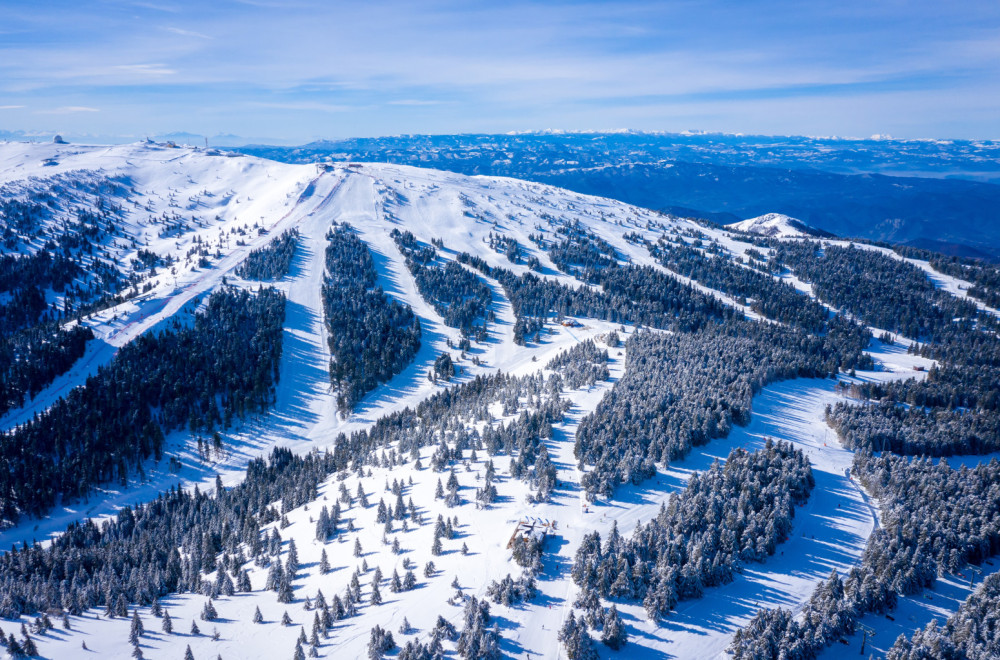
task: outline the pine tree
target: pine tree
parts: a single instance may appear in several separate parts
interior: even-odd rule
[[[259,609],[259,605],[255,608],[255,612],[251,621],[256,624],[262,623],[263,619],[262,615]]]
[[[279,586],[277,600],[282,603],[291,603],[294,599],[294,595],[288,573],[286,573]]]
[[[194,660],[194,656],[191,649],[190,645],[187,645],[184,657],[184,660]]]
[[[200,635],[200,630],[195,620],[192,620],[192,623],[190,632],[191,634],[196,636]]]
[[[613,603],[604,618],[604,628],[601,637],[601,642],[613,650],[618,651],[627,643],[627,632],[615,605]]]
[[[34,641],[28,634],[24,634],[24,638],[21,645],[24,655],[29,656],[34,656],[38,655],[38,650],[36,645]]]
[[[294,539],[290,539],[285,568],[290,580],[293,579],[299,568],[297,548]]]
[[[271,566],[264,586],[265,590],[272,590],[277,591],[285,577],[285,572],[282,566],[280,559],[273,561]]]
[[[316,524],[316,540],[322,542],[327,541],[329,534],[329,530],[330,522],[328,508],[324,505],[321,511]]]
[[[163,617],[161,626],[162,630],[165,634],[172,634],[173,630],[173,626],[171,618],[168,610],[163,610]]]
[[[131,622],[129,640],[131,644],[136,645],[139,643],[139,638],[144,632],[143,625],[138,615],[137,610],[134,610]]]
[[[329,573],[331,570],[326,550],[327,549],[323,548],[321,554],[319,565],[319,572],[324,575]]]
[[[249,574],[247,570],[242,570],[239,575],[237,583],[237,587],[240,592],[248,593],[252,591],[252,585],[250,579]]]
[[[218,614],[211,598],[209,598],[204,605],[200,617],[203,621],[214,621],[218,618]]]

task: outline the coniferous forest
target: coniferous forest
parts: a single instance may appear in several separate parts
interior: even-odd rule
[[[122,348],[112,362],[37,418],[0,436],[0,519],[14,523],[21,515],[43,515],[59,496],[70,500],[85,497],[95,485],[110,481],[124,484],[137,473],[141,480],[143,461],[162,458],[164,434],[174,429],[187,428],[211,438],[205,451],[221,450],[214,430],[230,427],[235,420],[266,410],[273,400],[281,351],[281,327],[284,316],[284,296],[271,288],[255,292],[223,290],[207,298],[205,309],[195,315],[190,327],[181,325],[143,336]]]
[[[935,620],[921,630],[917,630],[908,638],[901,636],[886,655],[886,660],[986,660],[1000,656],[1000,620],[997,615],[1000,610],[1000,576],[994,575],[987,578],[980,589],[961,605],[958,611],[941,625]]]
[[[892,612],[901,595],[913,595],[932,585],[940,572],[956,572],[968,563],[979,564],[1000,551],[1000,462],[995,460],[972,469],[956,470],[928,459],[909,459],[888,454],[877,457],[863,451],[856,454],[853,473],[881,504],[883,525],[873,533],[859,565],[842,578],[835,573],[815,590],[800,620],[783,609],[761,610],[745,628],[738,632],[731,645],[734,659],[812,659],[824,648],[854,631],[863,614]]]
[[[843,368],[862,368],[871,359],[860,352],[869,339],[858,326],[847,326],[840,336],[831,332],[824,338],[808,338],[791,330],[772,325],[732,321],[728,325],[708,326],[696,333],[641,333],[629,340],[626,373],[593,413],[582,421],[577,432],[575,457],[593,467],[581,481],[589,498],[612,497],[617,485],[630,482],[636,485],[654,475],[656,466],[686,457],[692,448],[728,434],[733,424],[746,425],[751,413],[750,399],[763,387],[775,381],[799,377],[825,377]]]
[[[267,459],[252,460],[241,483],[231,489],[217,487],[213,493],[172,489],[147,504],[124,508],[115,520],[98,525],[90,521],[74,524],[50,546],[26,545],[0,557],[0,618],[57,608],[76,614],[97,605],[113,616],[126,616],[130,604],[149,605],[168,593],[191,592],[217,595],[230,579],[241,592],[247,589],[241,575],[248,560],[270,565],[283,546],[279,536],[260,531],[260,527],[280,519],[283,512],[315,500],[319,484],[331,474],[350,471],[363,473],[366,467],[402,465],[420,447],[437,445],[429,467],[455,481],[441,497],[460,498],[456,467],[473,452],[517,456],[521,478],[534,484],[539,497],[547,497],[555,483],[554,468],[546,463],[543,441],[566,409],[560,399],[562,376],[514,378],[501,373],[488,377],[481,377],[434,395],[417,406],[382,418],[370,429],[338,436],[334,451],[296,456],[286,449],[275,449]],[[510,423],[487,426],[483,434],[456,433],[451,430],[459,420],[492,419],[486,408],[499,401],[514,418]],[[571,351],[556,366],[582,371],[596,356],[585,347]],[[419,509],[405,505],[398,495],[394,514],[383,504],[387,517],[420,524]],[[501,478],[489,473],[474,497],[488,507],[497,497],[492,482]],[[323,540],[337,535],[340,503],[321,528]],[[251,302],[246,295],[216,294],[225,297],[214,304],[218,309]],[[280,294],[261,292],[273,305],[282,303]],[[346,614],[335,609],[329,625]],[[362,493],[359,505],[369,507]],[[275,588],[283,579],[275,573]],[[203,576],[214,573],[214,581]]]
[[[338,389],[337,406],[341,413],[348,414],[360,399],[379,384],[386,382],[410,363],[420,347],[420,325],[411,308],[392,299],[377,285],[377,274],[369,249],[357,236],[349,225],[339,225],[330,230],[326,252],[326,275],[322,289],[324,310],[332,359],[330,365],[330,381]]]
[[[236,274],[243,279],[269,281],[280,280],[288,274],[291,263],[294,257],[299,237],[298,229],[292,228],[271,240],[266,246],[252,251],[236,270]]]
[[[0,433],[0,535],[16,543],[0,556],[0,653],[43,656],[69,639],[106,649],[98,631],[120,629],[134,657],[168,648],[187,658],[254,640],[284,638],[292,658],[346,655],[426,660],[562,654],[572,660],[660,653],[685,658],[684,640],[740,660],[812,660],[885,620],[907,629],[887,652],[890,659],[994,657],[1000,581],[993,577],[935,623],[896,621],[903,599],[934,599],[941,580],[992,566],[1000,552],[1000,461],[982,456],[1000,450],[1000,313],[991,308],[1000,282],[992,265],[920,250],[828,238],[756,235],[525,182],[476,178],[369,163],[321,164],[271,178],[278,166],[245,157],[145,144],[124,146],[127,162],[153,162],[143,176],[65,173],[4,186],[0,207],[0,419],[13,420]],[[239,182],[256,167],[252,181],[284,181],[289,189],[266,195]],[[246,255],[244,236],[265,236],[277,223],[291,228]],[[169,189],[159,189],[149,170],[177,168]],[[708,623],[690,615],[709,609],[719,618]],[[58,157],[72,158],[90,147],[74,145]],[[205,171],[229,180],[195,181]],[[260,223],[238,218],[260,209]]]
[[[431,246],[421,245],[410,231],[400,232],[395,228],[391,235],[405,258],[406,264],[413,275],[421,294],[443,318],[446,325],[460,329],[466,335],[481,340],[486,337],[486,323],[493,320],[493,312],[491,308],[492,294],[488,285],[475,275],[453,261],[448,260],[443,265],[439,265],[437,250]]]
[[[732,295],[762,316],[799,327],[810,332],[822,332],[831,314],[820,304],[807,297],[788,283],[776,280],[772,277],[759,271],[737,264],[720,253],[712,254],[687,245],[681,241],[675,244],[662,239],[657,244],[648,246],[651,254],[667,268],[711,288]]]
[[[648,617],[655,620],[671,611],[682,600],[699,598],[706,588],[729,583],[744,561],[762,561],[773,554],[790,533],[796,505],[804,503],[815,483],[806,456],[788,444],[768,440],[764,449],[754,452],[735,449],[723,464],[716,462],[707,471],[693,475],[684,491],[673,494],[655,519],[638,527],[630,538],[623,538],[615,526],[602,544],[599,532],[588,533],[577,551],[572,571],[574,582],[582,589],[577,601],[589,609],[596,606],[599,597],[642,601]]]

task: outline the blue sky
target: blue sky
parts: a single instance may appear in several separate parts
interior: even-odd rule
[[[0,5],[0,130],[51,131],[111,138],[184,131],[208,135],[227,134],[302,142],[313,139],[410,133],[498,132],[545,129],[701,130],[772,134],[979,138],[1000,138],[1000,1],[917,2],[890,0],[791,1],[527,2],[333,0],[99,1],[5,0]]]

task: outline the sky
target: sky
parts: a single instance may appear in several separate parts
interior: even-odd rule
[[[1000,139],[1000,3],[995,0],[922,1],[886,0],[770,0],[552,1],[236,0],[3,0],[0,4],[0,131],[88,136],[99,142],[179,132],[297,144],[315,139],[426,133],[495,133],[549,129],[682,131],[691,130],[753,134],[922,138]]]

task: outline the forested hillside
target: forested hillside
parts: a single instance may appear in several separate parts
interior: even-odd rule
[[[284,297],[272,289],[263,289],[256,294],[223,290],[208,297],[205,310],[195,315],[190,327],[179,326],[143,336],[123,348],[109,365],[29,423],[5,433],[0,440],[0,494],[0,519],[9,524],[23,515],[43,515],[59,497],[74,499],[86,496],[97,485],[113,480],[124,486],[136,470],[141,478],[144,460],[161,458],[165,431],[185,427],[198,434],[199,450],[208,454],[222,449],[217,429],[228,428],[235,420],[264,411],[273,400],[281,351],[281,327],[284,311]]]
[[[377,284],[377,274],[369,250],[348,225],[339,225],[330,231],[326,255],[327,275],[323,285],[324,309],[332,358],[329,369],[331,382],[338,389],[337,406],[342,413],[348,413],[363,395],[401,371],[413,358],[420,346],[420,325],[411,308],[389,298]]]
[[[0,225],[0,544],[0,644],[14,657],[350,657],[428,659],[651,657],[811,660],[863,646],[877,657],[990,657],[1000,535],[1000,445],[1000,311],[994,308],[995,270],[982,262],[829,237],[766,237],[529,182],[356,162],[293,166],[209,150],[142,144],[99,150],[87,146],[0,144]]]

